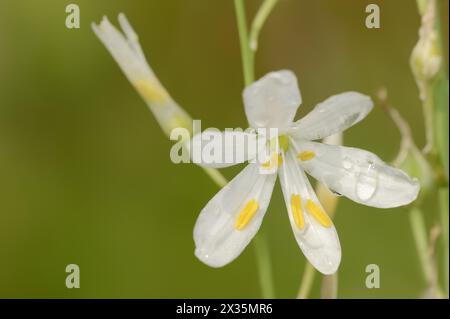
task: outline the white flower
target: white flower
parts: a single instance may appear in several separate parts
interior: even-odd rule
[[[258,230],[268,206],[278,171],[286,203],[290,222],[297,242],[308,260],[322,273],[329,274],[336,272],[340,262],[341,252],[338,236],[332,222],[324,211],[305,175],[305,171],[335,191],[359,203],[382,208],[405,205],[416,199],[420,185],[400,170],[388,166],[372,153],[358,149],[311,142],[344,130],[363,119],[372,110],[372,102],[369,97],[355,92],[343,93],[332,97],[315,107],[313,111],[297,122],[292,122],[301,100],[295,75],[289,71],[280,71],[270,73],[244,90],[245,113],[252,128],[277,128],[279,133],[276,151],[268,163],[251,163],[227,185],[217,193],[201,212],[194,229],[194,236],[197,257],[210,266],[220,267],[234,260],[249,243]],[[171,97],[159,81],[145,59],[137,37],[124,15],[120,13],[119,22],[125,34],[120,33],[105,17],[99,25],[92,24],[93,30],[109,51],[127,77],[146,102],[167,135],[171,130],[180,126],[188,127],[192,124],[189,116]],[[235,161],[236,164],[255,159],[257,152],[249,152]],[[245,132],[226,132],[222,135],[240,134],[251,139],[255,136]],[[222,162],[207,167],[225,167]],[[261,174],[261,170],[266,170],[269,174]],[[235,140],[224,138],[225,142]]]
[[[241,253],[258,231],[270,201],[277,174],[261,174],[261,168],[271,169],[278,166],[278,172],[291,226],[297,242],[306,257],[315,268],[324,274],[333,274],[338,268],[341,257],[341,248],[335,227],[318,200],[305,172],[317,179],[334,191],[362,204],[382,208],[395,207],[408,204],[418,196],[419,183],[400,170],[389,166],[375,155],[367,151],[354,148],[313,142],[344,130],[361,121],[371,110],[374,105],[369,97],[356,92],[347,92],[332,96],[318,105],[307,115],[296,122],[293,121],[301,100],[296,77],[291,71],[283,70],[269,73],[245,89],[243,95],[245,110],[249,124],[254,128],[278,128],[279,133],[278,140],[280,147],[269,163],[250,163],[232,180],[213,197],[203,209],[198,218],[194,229],[195,253],[200,260],[212,267],[221,267],[231,262]]]

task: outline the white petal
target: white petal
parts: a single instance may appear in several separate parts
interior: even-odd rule
[[[364,150],[349,147],[330,145],[320,143],[304,141],[302,142],[297,141],[296,146],[298,153],[306,151],[311,151],[315,154],[313,158],[303,161],[299,159],[300,164],[312,176],[326,185],[332,190],[349,198],[356,202],[370,206],[382,208],[396,207],[408,204],[416,199],[420,188],[418,181],[411,178],[401,170],[389,166],[374,154]]]
[[[203,167],[222,168],[245,162],[256,158],[256,153],[265,151],[266,140],[263,138],[259,138],[257,134],[253,132],[245,132],[232,130],[223,132],[215,129],[208,129],[201,133],[195,135],[192,139],[190,145],[191,155],[193,162]]]
[[[137,36],[129,23],[123,14],[119,14],[119,22],[125,34],[120,33],[105,16],[99,25],[92,24],[92,28],[97,36],[105,46],[126,76],[144,100],[156,118],[165,133],[169,135],[173,128],[191,126],[191,120],[187,113],[172,99],[167,91],[162,85],[148,64],[140,47]]]
[[[322,206],[318,200],[316,195],[303,171],[300,166],[296,163],[295,154],[292,150],[288,150],[286,157],[280,170],[280,180],[288,212],[290,223],[297,242],[302,251],[311,264],[319,271],[324,274],[331,274],[336,272],[339,266],[341,258],[341,249],[338,236],[335,228],[332,223],[326,227],[317,220],[306,208],[307,201],[311,200],[323,210]],[[304,220],[304,225],[301,229],[295,221],[293,209],[291,201],[293,195],[299,195],[301,203],[302,213]]]
[[[370,97],[356,92],[347,92],[332,96],[323,102],[318,104],[313,110],[304,117],[296,122],[289,131],[292,136],[307,140],[313,140],[320,139],[345,130],[362,120],[372,109],[373,103]]]
[[[202,262],[212,267],[221,267],[233,261],[244,249],[249,243],[259,229],[268,206],[276,179],[277,174],[259,174],[259,164],[249,164],[246,168],[212,198],[201,212],[196,222],[194,230],[194,239],[196,247],[195,254]],[[236,229],[236,223],[244,207],[253,199],[258,205],[256,211],[251,219],[245,225],[242,229]]]
[[[130,81],[131,82],[146,78],[154,79],[155,77],[153,72],[146,61],[138,42],[138,38],[123,14],[119,14],[119,20],[124,30],[126,37],[113,26],[105,16],[99,25],[93,23],[92,27],[95,33],[111,54],[122,70]]]
[[[271,72],[252,84],[245,88],[243,95],[246,115],[250,126],[254,128],[277,128],[282,131],[292,123],[298,107],[301,103],[301,97],[297,82],[296,76],[291,71],[285,70],[275,72]]]

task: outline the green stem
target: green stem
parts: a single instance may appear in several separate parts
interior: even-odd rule
[[[444,253],[443,261],[444,283],[444,289],[447,299],[449,294],[449,228],[448,230],[449,222],[449,189],[450,188],[446,187],[439,190],[439,196],[440,214],[442,229],[442,238]]]
[[[445,66],[445,61],[443,52],[444,48],[441,28],[440,13],[440,6],[438,2],[430,3],[430,0],[422,2],[423,15],[427,5],[435,5],[435,14],[434,29],[437,35],[436,45],[441,53],[441,67],[435,78],[429,84],[429,93],[432,105],[430,107],[434,110],[433,117],[434,136],[438,155],[444,172],[444,177],[441,183],[447,185],[438,189],[439,203],[439,209],[442,235],[443,261],[443,270],[444,292],[448,299],[449,287],[449,235],[448,231],[449,219],[449,190],[448,186],[449,170],[449,95],[448,78]],[[420,1],[419,2],[419,11],[420,9]]]
[[[247,86],[254,81],[254,62],[253,55],[250,49],[249,45],[247,27],[244,0],[234,0],[238,31],[239,35],[241,52],[242,61],[244,77],[245,86]]]
[[[299,299],[307,299],[308,297],[314,281],[314,279],[316,272],[313,266],[308,262],[306,262],[305,268],[301,282],[301,284],[297,297]]]
[[[268,245],[264,234],[260,232],[253,240],[254,245],[256,254],[257,263],[259,267],[259,281],[261,286],[262,294],[263,298],[267,299],[271,299],[275,296],[273,283],[272,276],[272,271],[270,259],[270,254]]]
[[[436,146],[440,159],[442,167],[443,165],[444,176],[448,184],[449,170],[449,85],[448,78],[444,70],[442,69],[433,83],[434,119],[434,129],[435,127],[434,137],[436,142]]]
[[[256,52],[258,45],[258,39],[259,33],[263,26],[267,18],[278,1],[279,0],[265,0],[259,9],[252,23],[251,31],[250,32],[249,45],[252,52]]]
[[[433,266],[428,255],[428,241],[425,222],[424,220],[422,211],[418,207],[413,207],[410,212],[410,222],[416,248],[419,258],[424,278],[428,287],[433,283],[434,278],[433,273]]]
[[[435,0],[417,0],[418,7],[422,20],[419,40],[413,52],[411,66],[421,93],[421,97],[425,114],[425,122],[427,142],[428,148],[434,161],[437,154],[438,160],[435,166],[437,179],[436,183],[439,188],[439,206],[443,245],[443,264],[444,289],[448,294],[448,261],[449,255],[448,232],[448,203],[449,139],[449,124],[448,120],[449,102],[448,78],[445,65],[444,48],[442,40],[439,3]],[[422,212],[411,211],[411,223],[423,269],[427,280],[430,276],[428,263],[433,264],[433,261],[427,261],[422,251],[425,239],[421,238],[425,232],[423,224]],[[433,74],[429,73],[431,68],[425,63],[429,58],[440,62],[439,70],[433,70]],[[433,270],[431,276],[438,274],[439,270]],[[436,286],[439,279],[435,278]]]
[[[245,87],[254,82],[254,52],[250,49],[248,36],[244,0],[234,0],[238,31],[239,35],[243,70]],[[259,280],[262,292],[263,298],[275,298],[271,266],[269,249],[263,233],[260,232],[253,241],[255,249],[257,266],[258,268]],[[263,21],[257,24],[261,29]]]
[[[338,291],[338,274],[337,272],[331,275],[327,275],[323,276],[321,290],[321,299],[337,299]]]
[[[424,153],[428,153],[435,154],[436,152],[435,147],[433,123],[434,123],[433,104],[433,95],[428,92],[425,97],[425,99],[423,102],[423,115],[425,131],[426,144],[424,148]],[[425,89],[428,91],[432,91],[430,87]]]

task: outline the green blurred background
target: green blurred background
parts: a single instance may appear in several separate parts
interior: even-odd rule
[[[210,269],[195,258],[192,231],[198,213],[219,188],[194,164],[174,165],[169,158],[170,141],[166,139],[149,111],[90,28],[90,23],[107,15],[117,26],[117,14],[124,11],[139,35],[142,46],[155,72],[174,98],[195,118],[203,120],[203,127],[245,127],[246,122],[241,99],[243,82],[233,0],[183,0],[145,1],[77,0],[81,10],[81,29],[65,28],[65,7],[72,1],[52,0],[0,0],[0,297],[75,297],[178,298],[261,297],[253,247],[249,246],[237,260],[222,269]],[[291,69],[297,74],[304,101],[298,116],[304,115],[318,102],[333,94],[349,90],[361,91],[374,97],[381,86],[387,87],[390,101],[410,123],[418,145],[424,145],[422,114],[416,86],[409,67],[409,55],[417,39],[420,20],[414,0],[390,1],[359,0],[335,1],[280,0],[262,31],[256,65],[257,76],[282,68]],[[344,252],[339,273],[339,298],[414,298],[420,294],[424,286],[405,208],[382,210],[363,206],[341,198],[335,222]],[[296,297],[305,260],[292,235],[280,189],[277,186],[262,228],[270,244],[277,298]],[[371,150],[387,161],[395,157],[400,142],[397,129],[381,109],[377,107],[363,123],[346,132],[344,144]],[[81,267],[81,289],[65,288],[65,266],[72,262]],[[381,9],[381,29],[367,29],[364,24],[368,3],[378,3]],[[373,262],[381,268],[381,289],[367,289],[365,267]],[[448,1],[441,1],[445,40],[448,35]],[[261,1],[249,0],[247,14],[252,16]],[[432,200],[427,215],[429,224],[437,218]],[[227,177],[233,177],[240,167],[223,170]],[[317,298],[320,281],[316,280],[312,296]]]

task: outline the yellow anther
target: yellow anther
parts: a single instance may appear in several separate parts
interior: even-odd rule
[[[294,219],[296,225],[299,229],[303,229],[304,227],[304,219],[301,204],[301,199],[299,195],[297,194],[292,194],[291,199],[291,206]]]
[[[244,208],[241,210],[236,221],[234,226],[236,230],[243,230],[250,221],[256,212],[258,210],[259,206],[258,202],[256,200],[252,199],[252,200],[248,201]]]
[[[277,166],[277,167],[281,166],[281,165],[283,161],[282,155],[280,153],[278,154],[273,153],[270,160],[260,165],[264,168],[267,169],[271,169]]]
[[[308,199],[306,204],[306,208],[309,213],[323,226],[326,227],[331,227],[332,225],[332,221],[319,205],[312,201],[312,200]]]
[[[303,151],[298,154],[298,158],[303,161],[307,161],[315,157],[316,154],[312,151]]]
[[[134,82],[134,84],[137,90],[146,101],[151,102],[159,103],[163,103],[167,101],[169,97],[168,93],[165,90],[161,85],[150,80],[138,80]]]

